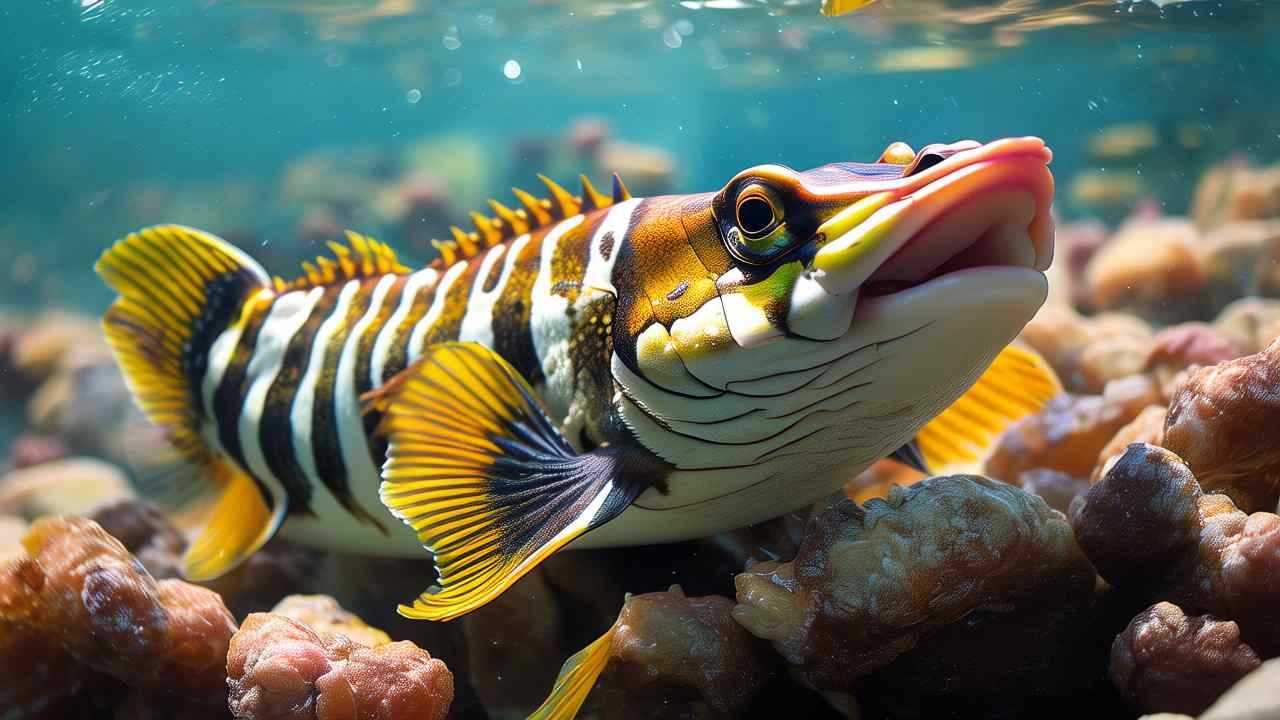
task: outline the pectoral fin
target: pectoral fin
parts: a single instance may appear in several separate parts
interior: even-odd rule
[[[1039,411],[1048,400],[1062,391],[1060,382],[1045,360],[1030,349],[1014,344],[1006,347],[973,386],[953,404],[937,416],[918,433],[915,441],[927,466],[937,470],[949,465],[974,462],[984,456],[1001,433],[1020,418]]]
[[[381,428],[389,443],[380,493],[387,508],[416,531],[422,544],[435,555],[440,589],[422,594],[411,607],[400,606],[401,614],[414,619],[447,620],[469,612],[493,599],[549,555],[581,535],[619,515],[654,480],[653,468],[644,456],[608,446],[578,455],[541,410],[529,385],[506,361],[481,344],[452,342],[431,346],[420,360],[392,381],[379,401],[386,412]]]

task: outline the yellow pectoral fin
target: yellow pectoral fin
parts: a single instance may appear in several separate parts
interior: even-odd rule
[[[549,696],[537,710],[527,720],[570,720],[575,717],[610,659],[613,639],[617,629],[616,623],[605,634],[571,657],[564,663]]]
[[[222,490],[202,515],[203,526],[197,537],[190,543],[182,559],[184,576],[189,580],[202,581],[216,578],[232,570],[260,548],[274,535],[283,521],[285,506],[284,502],[269,499],[254,480],[224,460],[214,460],[208,470]]]
[[[502,358],[481,344],[450,342],[431,346],[421,359],[392,381],[377,401],[386,413],[379,431],[389,442],[379,493],[386,508],[412,528],[436,560],[439,590],[424,592],[411,607],[400,606],[401,614],[414,619],[450,620],[489,602],[560,547],[623,512],[653,478],[635,471],[649,467],[626,451],[606,447],[579,456],[540,409],[527,382]]]
[[[1045,360],[1029,349],[1016,344],[1007,346],[969,390],[922,429],[916,437],[916,442],[931,473],[952,465],[973,463],[985,455],[1002,432],[1019,419],[1040,410],[1048,400],[1062,391],[1060,382]]]

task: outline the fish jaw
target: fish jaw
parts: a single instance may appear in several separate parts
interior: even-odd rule
[[[807,274],[829,296],[851,295],[879,282],[891,282],[903,289],[927,280],[934,271],[967,267],[998,266],[1026,267],[1042,272],[1048,268],[1053,258],[1053,221],[1050,212],[1054,181],[1047,167],[1052,154],[1038,138],[1015,138],[960,150],[924,171],[886,182],[868,183],[848,190],[862,196],[822,225],[814,240],[815,250]],[[837,186],[826,192],[841,192]]]

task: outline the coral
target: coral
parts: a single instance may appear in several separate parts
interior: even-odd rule
[[[1162,443],[1167,409],[1161,405],[1150,405],[1145,408],[1130,422],[1118,430],[1115,434],[1100,451],[1090,478],[1091,483],[1100,479],[1111,460],[1122,454],[1128,446],[1134,443],[1147,443],[1158,446]]]
[[[1203,711],[1237,681],[1260,665],[1257,653],[1241,640],[1238,626],[1234,622],[1218,620],[1210,616],[1188,616],[1176,605],[1162,601],[1139,613],[1122,633],[1116,637],[1111,651],[1110,676],[1117,689],[1135,706],[1147,712],[1175,712],[1195,715]]]
[[[1039,413],[1021,419],[1003,433],[986,461],[984,472],[991,477],[1012,482],[1025,472],[1036,469],[1052,469],[1074,477],[1089,477],[1102,450],[1121,428],[1133,421],[1147,406],[1162,403],[1158,388],[1150,378],[1138,375],[1109,383],[1101,396],[1060,395],[1050,400]]]
[[[1098,394],[1109,381],[1126,377],[1141,371],[1149,351],[1152,335],[1150,327],[1140,319],[1123,313],[1103,313],[1086,319],[1071,307],[1046,304],[1024,328],[1019,338],[1045,358],[1071,393]]]
[[[1190,322],[1166,328],[1155,335],[1142,368],[1144,372],[1170,375],[1194,365],[1207,366],[1234,359],[1246,354],[1247,350],[1235,341],[1219,332],[1212,325],[1196,322]]]
[[[251,613],[231,640],[226,662],[229,705],[235,717],[258,720],[315,718],[319,720],[391,720],[401,718],[444,719],[453,699],[453,677],[444,663],[408,641],[387,643],[371,649],[340,635],[322,635],[297,620],[269,613]]]
[[[1274,269],[1273,254],[1280,241],[1280,223],[1257,221],[1253,222],[1235,222],[1215,228],[1202,237],[1198,251],[1206,277],[1205,300],[1210,310],[1216,312],[1237,298],[1252,295],[1273,295],[1280,287],[1280,274]]]
[[[1239,623],[1244,640],[1266,657],[1280,648],[1280,516],[1268,512],[1244,513],[1225,495],[1203,493],[1190,467],[1168,449],[1134,443],[1111,466],[1100,481],[1072,507],[1072,522],[1079,544],[1098,571],[1110,584],[1148,602],[1165,598],[1190,612],[1210,614]]]
[[[0,478],[0,513],[20,514],[33,519],[40,516],[55,514],[84,514],[100,503],[134,495],[128,480],[119,469],[108,463],[85,457],[75,457],[58,460],[13,471]]]
[[[1126,309],[1144,317],[1168,322],[1196,318],[1201,315],[1202,291],[1206,281],[1196,250],[1199,240],[1196,228],[1188,221],[1172,219],[1131,221],[1120,228],[1109,242],[1092,257],[1085,272],[1085,282],[1093,306],[1102,309]]]
[[[31,708],[75,692],[79,687],[63,687],[48,678],[55,673],[93,684],[100,673],[137,690],[162,696],[171,695],[212,707],[223,703],[226,651],[236,624],[215,593],[175,580],[155,581],[121,545],[94,522],[81,518],[49,518],[36,521],[23,542],[28,555],[11,562],[0,574],[0,663],[7,677],[19,675],[30,680],[0,695],[0,705]]]
[[[722,596],[687,597],[677,585],[669,590],[630,597],[615,622],[609,663],[593,693],[600,699],[603,717],[734,717],[744,713],[774,671],[776,662],[766,643],[752,636],[733,619],[733,601]]]
[[[1037,468],[1021,472],[1016,479],[1016,484],[1026,491],[1042,498],[1052,508],[1061,512],[1066,512],[1074,498],[1087,490],[1089,484],[1086,479],[1048,468]]]
[[[736,578],[738,603],[733,616],[756,636],[770,640],[807,682],[822,690],[848,690],[858,677],[891,664],[946,626],[984,608],[1012,609],[1041,604],[1038,594],[1048,592],[1059,612],[1090,601],[1094,580],[1092,570],[1076,546],[1066,520],[1037,497],[1017,488],[974,475],[927,479],[906,489],[892,489],[887,500],[870,500],[863,508],[843,499],[813,518],[795,561],[761,563]]]
[[[1262,352],[1194,371],[1170,403],[1165,429],[1164,445],[1188,463],[1205,491],[1224,492],[1244,511],[1275,510],[1280,496],[1280,446],[1273,442],[1270,434],[1259,429],[1276,427],[1280,418],[1280,340]]]
[[[1191,214],[1199,228],[1209,228],[1235,221],[1280,217],[1280,165],[1263,168],[1254,168],[1239,160],[1233,159],[1211,169],[1202,175],[1193,194]]]
[[[292,619],[305,624],[320,634],[340,634],[355,642],[370,647],[376,647],[391,642],[390,637],[384,632],[368,625],[356,615],[344,609],[331,597],[324,595],[291,595],[284,598],[271,609],[271,613]]]
[[[1247,353],[1259,352],[1267,347],[1276,337],[1280,337],[1280,300],[1246,297],[1235,301],[1224,308],[1213,322],[1214,328],[1224,336],[1230,339]]]

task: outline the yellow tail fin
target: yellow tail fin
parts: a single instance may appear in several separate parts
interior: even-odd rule
[[[164,430],[186,471],[166,472],[157,489],[167,496],[152,498],[196,520],[200,534],[184,556],[184,571],[190,579],[207,579],[225,573],[262,546],[278,529],[287,506],[282,492],[259,483],[205,444],[200,428],[207,418],[200,390],[209,348],[220,332],[242,321],[247,300],[259,293],[271,293],[272,280],[257,262],[221,239],[201,231],[178,226],[157,226],[134,233],[115,243],[99,260],[94,269],[119,295],[103,316],[102,327],[131,394],[148,419]]]

